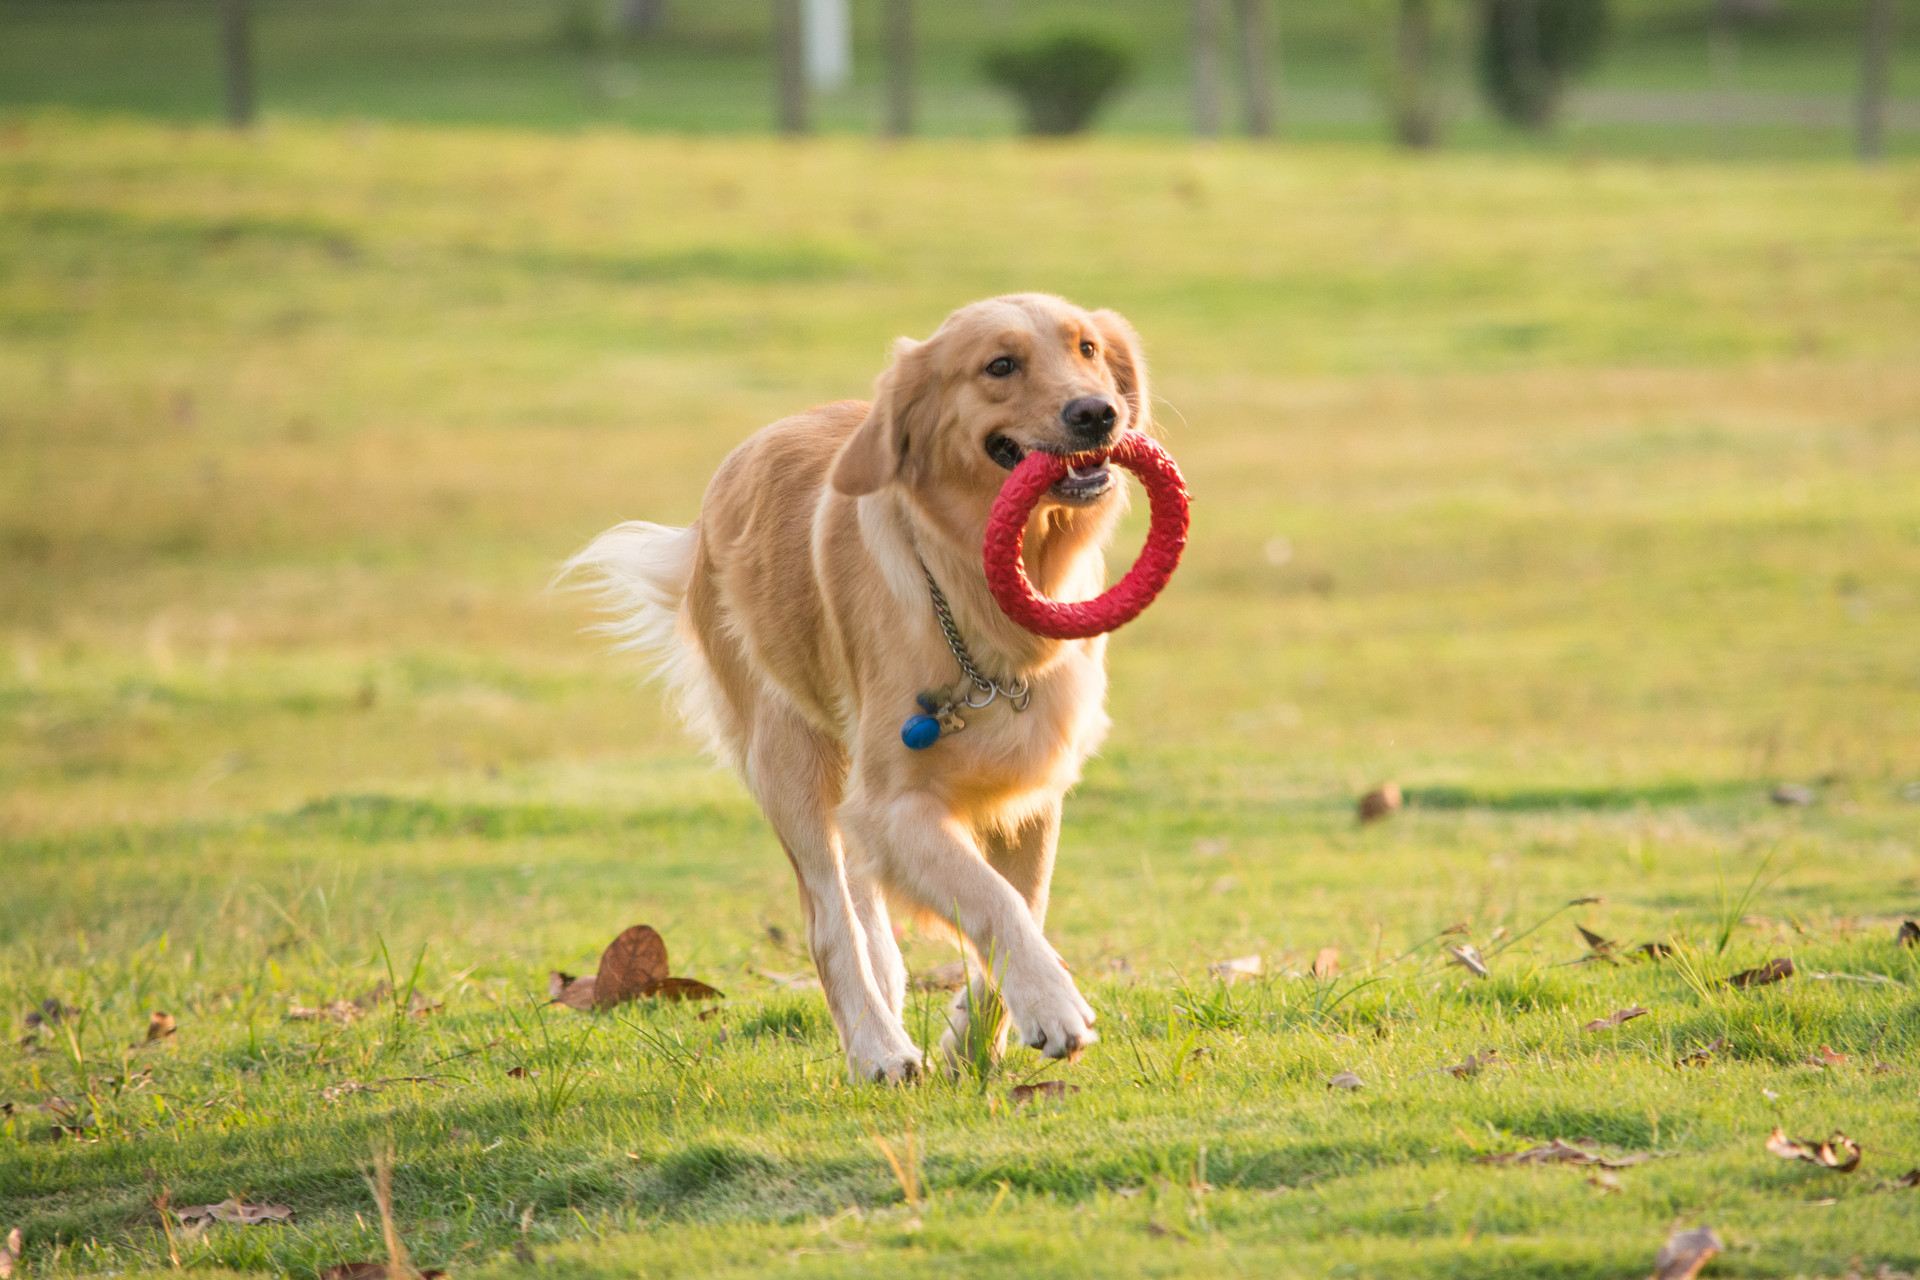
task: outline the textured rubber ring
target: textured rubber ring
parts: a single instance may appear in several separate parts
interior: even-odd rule
[[[989,518],[984,539],[984,570],[994,598],[1009,618],[1033,633],[1055,639],[1082,639],[1111,632],[1137,617],[1160,593],[1176,568],[1185,545],[1189,526],[1189,494],[1173,459],[1149,437],[1130,430],[1107,453],[1065,457],[1036,450],[1027,454],[1004,483]],[[1065,604],[1038,595],[1024,569],[1022,554],[1026,523],[1043,495],[1064,476],[1071,464],[1103,459],[1137,475],[1148,494],[1151,514],[1150,530],[1140,558],[1122,580],[1093,600]]]

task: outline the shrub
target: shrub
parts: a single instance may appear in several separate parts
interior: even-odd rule
[[[1015,95],[1023,106],[1026,133],[1037,135],[1067,135],[1085,130],[1098,108],[1131,77],[1134,59],[1130,50],[1110,37],[1094,31],[1065,31],[989,49],[982,62],[985,78]]]
[[[1525,128],[1542,128],[1551,123],[1569,79],[1596,61],[1607,29],[1607,0],[1482,0],[1477,66],[1480,85],[1491,107],[1506,121]]]

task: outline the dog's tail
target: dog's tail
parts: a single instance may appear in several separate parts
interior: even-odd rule
[[[703,649],[683,606],[699,550],[699,524],[679,528],[632,520],[605,531],[563,565],[554,582],[572,582],[595,594],[607,619],[593,629],[614,639],[616,650],[639,653],[650,675],[660,679],[689,729],[724,761],[734,755],[721,723],[723,709]]]

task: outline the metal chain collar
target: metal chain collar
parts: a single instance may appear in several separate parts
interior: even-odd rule
[[[1005,697],[1015,712],[1024,711],[1030,703],[1031,693],[1028,681],[1023,678],[1015,681],[1009,686],[1003,686],[983,674],[974,662],[955,621],[949,603],[933,575],[922,559],[921,564],[929,589],[936,619],[951,651],[965,677],[973,685],[973,691],[964,695],[961,700],[964,705],[975,710],[988,706],[997,697]],[[985,694],[976,702],[975,694]]]

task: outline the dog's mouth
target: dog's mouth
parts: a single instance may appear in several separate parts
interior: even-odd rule
[[[1114,478],[1106,459],[1069,466],[1066,475],[1049,489],[1049,495],[1057,500],[1071,504],[1088,504],[1105,495],[1113,486]],[[1008,437],[996,433],[985,441],[985,451],[1002,468],[1010,471],[1024,459],[1028,450]]]

